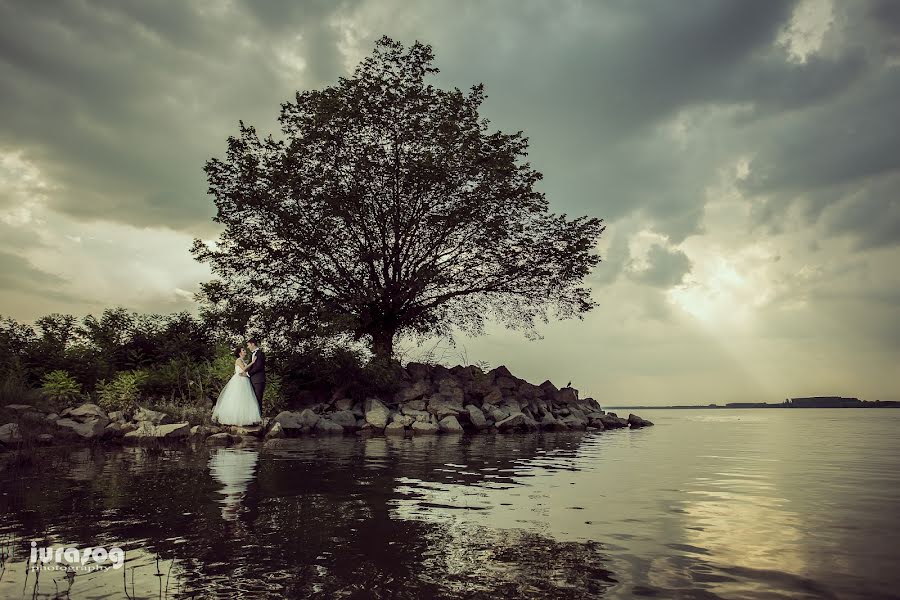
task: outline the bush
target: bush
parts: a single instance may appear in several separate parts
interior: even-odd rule
[[[69,373],[63,370],[55,370],[45,374],[42,378],[42,382],[41,391],[45,398],[58,407],[63,407],[73,404],[82,397],[81,386]]]
[[[13,375],[9,375],[0,380],[0,406],[5,406],[9,404],[26,404],[35,405],[41,398],[40,391],[28,387],[23,378]]]
[[[143,387],[148,378],[147,372],[142,370],[120,372],[109,382],[101,381],[98,385],[98,398],[100,406],[108,411],[119,410],[128,410],[136,406]]]
[[[285,403],[281,386],[281,377],[274,375],[267,375],[267,379],[262,404],[263,415],[273,416],[285,409]]]

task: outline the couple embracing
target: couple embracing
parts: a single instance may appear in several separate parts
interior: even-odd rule
[[[265,364],[265,354],[259,346],[257,339],[251,338],[246,342],[251,354],[247,362],[247,350],[241,346],[234,348],[235,364],[234,374],[221,392],[212,414],[212,421],[222,424],[242,426],[255,424],[261,422],[262,402],[266,383]]]

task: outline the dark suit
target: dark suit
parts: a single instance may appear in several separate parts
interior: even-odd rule
[[[261,348],[256,350],[254,361],[247,371],[250,381],[255,393],[260,409],[260,414],[262,414],[262,402],[266,383],[265,364],[265,355]]]

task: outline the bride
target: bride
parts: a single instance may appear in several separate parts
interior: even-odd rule
[[[236,358],[234,374],[220,393],[212,414],[212,420],[220,424],[241,426],[255,424],[261,422],[261,416],[256,396],[249,378],[246,374],[248,366],[245,361],[246,351],[243,347],[236,347],[233,352]]]

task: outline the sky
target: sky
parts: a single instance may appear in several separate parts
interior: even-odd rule
[[[226,139],[244,122],[276,134],[278,107],[298,90],[320,89],[347,75],[385,33],[407,45],[417,40],[434,46],[438,86],[466,88],[483,81],[488,97],[482,112],[497,130],[527,133],[532,165],[545,175],[540,185],[554,212],[602,217],[608,226],[598,248],[603,260],[587,281],[599,306],[581,321],[549,322],[536,342],[494,326],[483,337],[400,344],[401,358],[505,366],[523,379],[571,384],[604,405],[769,401],[808,395],[841,395],[872,399],[900,399],[900,84],[900,3],[893,0],[766,2],[716,0],[419,2],[401,0],[273,1],[79,0],[53,3],[0,0],[0,314],[26,322],[55,311],[83,316],[116,305],[143,312],[193,310],[193,294],[211,273],[188,254],[192,238],[214,239],[218,231],[202,167],[208,158],[224,155]]]

